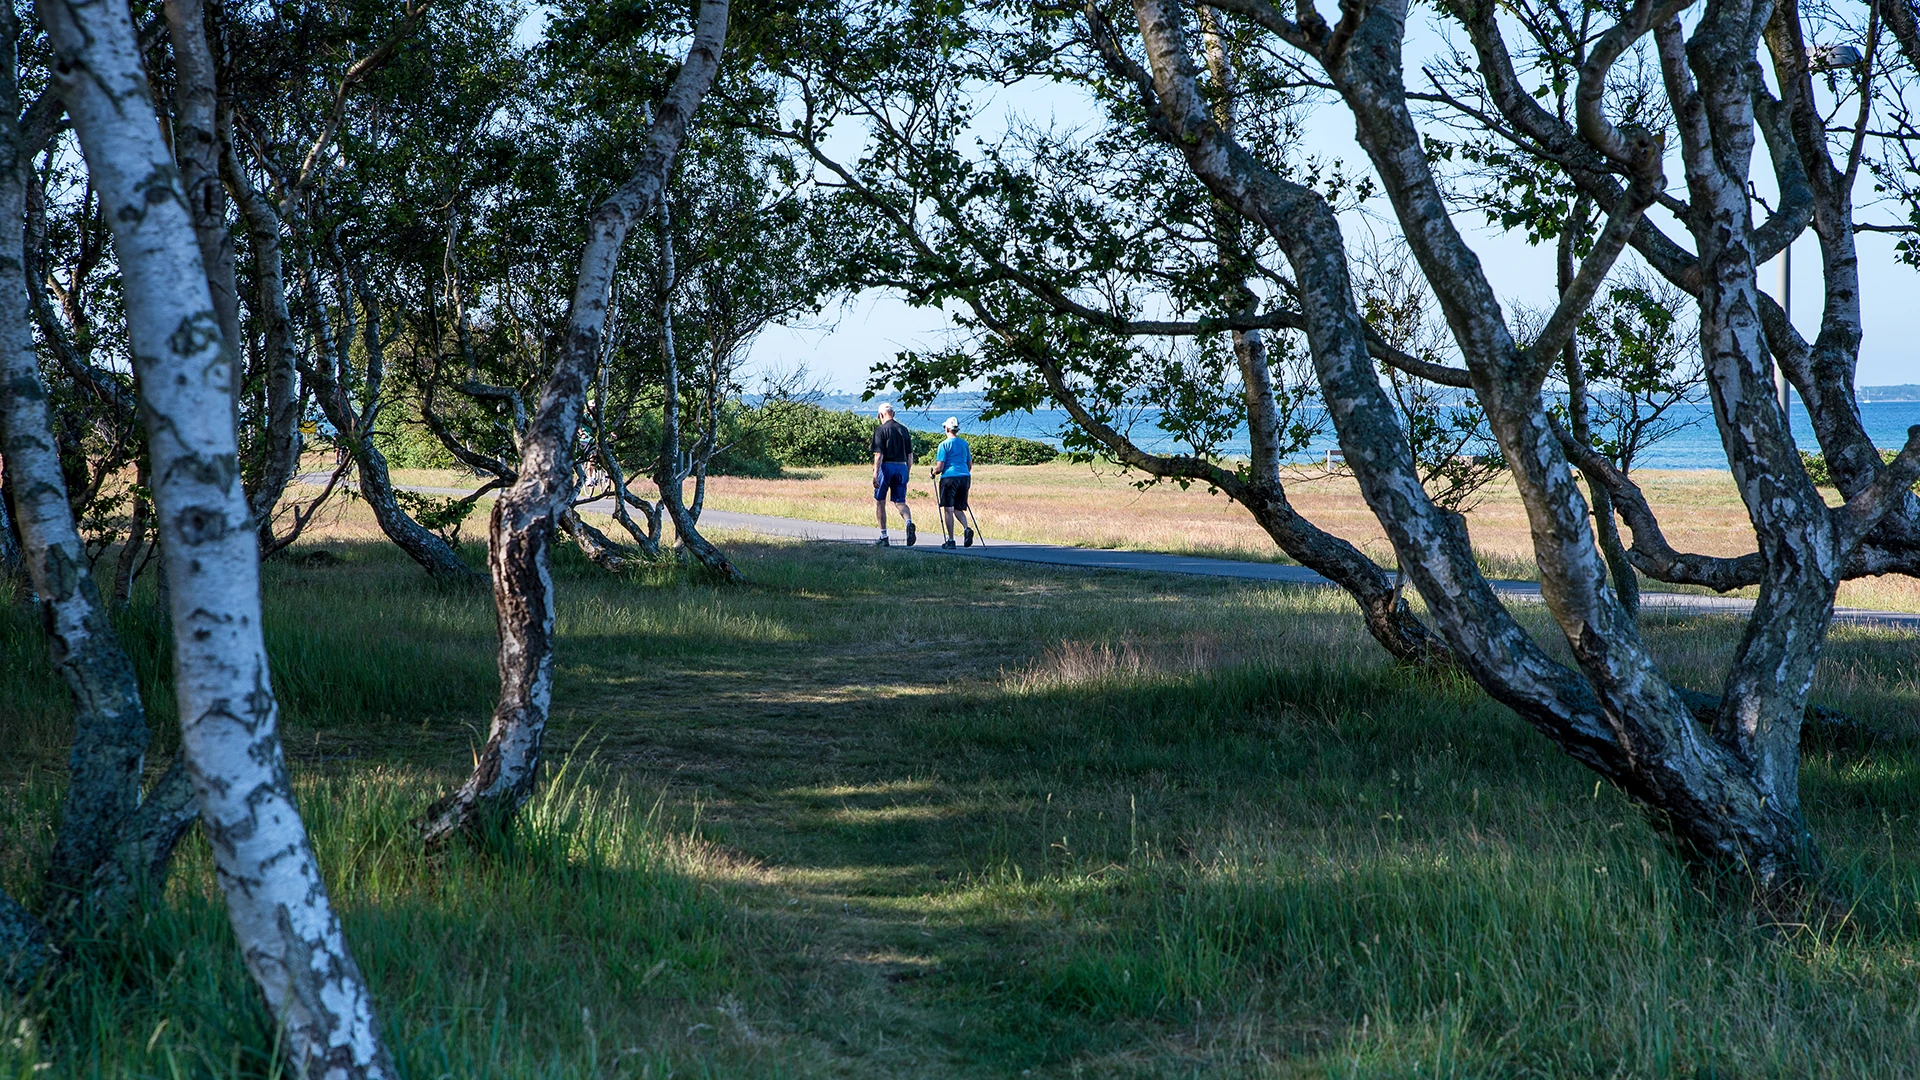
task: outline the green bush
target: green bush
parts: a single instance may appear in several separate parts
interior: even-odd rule
[[[801,467],[858,464],[871,460],[869,448],[875,421],[850,412],[840,412],[804,403],[780,403],[761,408],[762,415],[757,418],[766,456],[782,466]]]
[[[403,424],[394,430],[374,432],[374,443],[392,469],[445,469],[459,467],[459,462],[433,434],[421,424]]]
[[[974,461],[981,464],[1000,465],[1030,465],[1050,463],[1059,457],[1059,451],[1051,445],[1042,441],[1002,435],[984,434],[966,436],[971,448]]]
[[[770,434],[758,410],[732,405],[722,413],[717,442],[723,449],[714,455],[708,466],[708,476],[741,476],[755,478],[777,478],[782,475],[782,462],[770,452]],[[658,435],[658,415],[651,415],[652,431],[651,443],[655,448],[645,460],[650,461],[657,457]],[[682,432],[683,446],[690,434]]]
[[[716,458],[710,470],[713,475],[777,476],[782,467],[799,468],[862,464],[871,462],[871,438],[877,422],[873,417],[856,412],[832,410],[808,403],[778,403],[744,410],[728,419],[722,442],[733,442],[727,453]],[[967,436],[975,463],[993,465],[1022,465],[1052,462],[1059,452],[1045,442],[1008,436],[984,434]],[[912,431],[913,451],[916,462],[929,465],[944,434],[939,432]],[[657,432],[651,436],[657,446]]]
[[[1836,485],[1823,454],[1802,451],[1800,456],[1808,476],[1816,486],[1831,487]],[[1892,449],[1880,448],[1879,452],[1883,463],[1891,463],[1899,451]],[[1914,485],[1915,494],[1920,494],[1920,482]]]
[[[768,438],[756,410],[731,404],[723,411],[717,440],[721,450],[710,460],[707,471],[709,476],[741,476],[757,478],[778,478],[781,474],[781,463],[769,456],[767,449]],[[661,417],[656,408],[641,408],[625,417],[617,429],[609,433],[613,450],[629,476],[652,476],[658,459],[661,436]],[[684,449],[697,442],[700,434],[696,424],[683,427],[680,443]]]
[[[962,436],[969,444],[973,463],[984,465],[1028,465],[1049,463],[1057,459],[1060,452],[1049,444],[1040,441],[1008,436],[988,434],[968,435],[963,432]],[[913,432],[916,460],[922,464],[933,464],[935,452],[945,433]]]

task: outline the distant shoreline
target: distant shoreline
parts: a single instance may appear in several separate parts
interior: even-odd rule
[[[1862,403],[1920,402],[1920,383],[1867,386],[1856,386],[1857,399]],[[873,403],[865,400],[860,392],[828,392],[820,395],[817,402],[824,407],[843,410],[859,410]],[[951,391],[946,396],[950,400],[978,400],[978,391]],[[877,396],[875,402],[882,399]]]
[[[977,391],[946,393],[924,408],[901,407],[900,419],[915,430],[934,430],[949,414],[959,418],[963,433],[1006,435],[1062,446],[1062,435],[1075,426],[1064,411],[1043,406],[982,421],[978,415],[986,403]],[[1678,406],[1670,416],[1679,426],[1665,439],[1644,450],[1636,463],[1636,471],[1653,469],[1710,472],[1727,472],[1723,448],[1708,405],[1703,401]],[[1875,445],[1887,449],[1904,444],[1908,428],[1920,422],[1920,385],[1862,387],[1861,420]],[[1143,450],[1158,453],[1184,449],[1166,432],[1157,428],[1151,408],[1143,408],[1129,416],[1116,418],[1115,426],[1131,432]],[[1322,419],[1319,429],[1294,460],[1300,463],[1322,459],[1326,452],[1337,448],[1337,439],[1321,417],[1309,416],[1308,420]],[[1800,401],[1794,400],[1792,431],[1802,450],[1818,451],[1811,423]],[[1245,456],[1249,449],[1244,426],[1223,435],[1213,446],[1214,455],[1224,457]],[[858,395],[830,395],[818,400],[822,406],[868,414],[877,402],[853,404]],[[1884,400],[1865,396],[1870,392],[1889,396],[1912,389],[1912,400]]]
[[[1863,403],[1903,402],[1920,402],[1920,384],[1902,384],[1887,386],[1861,386],[1857,388],[1858,400]]]

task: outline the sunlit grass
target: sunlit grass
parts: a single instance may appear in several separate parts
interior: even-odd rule
[[[974,503],[989,537],[1106,549],[1156,551],[1260,561],[1289,561],[1243,509],[1200,485],[1184,489],[1170,483],[1138,488],[1140,476],[1109,465],[1058,464],[1035,466],[981,466],[976,472]],[[1667,538],[1678,550],[1733,557],[1755,550],[1753,531],[1729,474],[1711,470],[1645,471],[1635,474],[1662,521]],[[709,505],[722,509],[861,525],[872,523],[870,468],[851,466],[811,470],[794,479],[715,478],[709,488]],[[1320,527],[1352,541],[1383,565],[1394,566],[1392,549],[1349,474],[1304,465],[1287,470],[1288,496],[1295,508]],[[1525,511],[1509,481],[1492,484],[1466,514],[1474,548],[1483,571],[1498,579],[1538,580]],[[1838,605],[1875,610],[1920,611],[1920,579],[1890,576],[1846,582],[1841,588]],[[931,486],[915,482],[909,502],[924,515],[933,514]],[[1644,589],[1673,589],[1663,583],[1643,580]]]
[[[268,632],[300,799],[358,959],[374,983],[387,1033],[409,1076],[1462,1076],[1900,1076],[1920,1057],[1920,870],[1912,846],[1920,741],[1920,645],[1911,634],[1842,628],[1829,641],[1814,693],[1887,739],[1811,746],[1804,793],[1848,911],[1805,925],[1755,916],[1691,874],[1639,812],[1462,678],[1392,667],[1339,593],[1200,579],[1065,571],[722,535],[753,583],[722,589],[665,568],[613,579],[560,551],[559,660],[548,784],[513,836],[424,856],[408,822],[468,766],[492,708],[492,605],[485,591],[436,588],[387,546],[357,543],[358,519],[315,539],[344,561],[268,567]],[[125,931],[76,949],[64,980],[31,1000],[0,1003],[0,1076],[273,1076],[272,1034],[227,932],[202,839],[194,837],[161,898]],[[0,733],[14,751],[0,767],[0,883],[30,900],[61,786],[67,713],[30,609],[12,608],[1,616]],[[1645,636],[1677,680],[1713,690],[1738,637],[1730,619],[1649,617]],[[156,697],[167,684],[154,624],[135,609],[128,632]],[[1564,654],[1542,610],[1519,616]]]

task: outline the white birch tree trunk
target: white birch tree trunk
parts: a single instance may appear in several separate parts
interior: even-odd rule
[[[203,0],[166,0],[163,9],[173,46],[176,90],[174,109],[174,149],[196,237],[207,272],[212,302],[225,341],[238,353],[240,339],[234,248],[226,219],[226,194],[220,179],[217,122],[217,68],[207,41]]]
[[[423,839],[432,845],[489,820],[506,821],[533,793],[552,691],[555,609],[550,563],[552,539],[572,510],[577,433],[602,343],[618,257],[629,230],[660,204],[670,170],[695,112],[717,73],[728,26],[729,0],[701,0],[692,39],[678,75],[658,107],[634,176],[597,208],[589,224],[561,355],[521,438],[522,458],[515,483],[495,504],[491,517],[489,557],[500,637],[498,661],[501,687],[487,742],[468,780],[428,809],[421,824]]]
[[[164,144],[125,0],[52,0],[38,9],[57,56],[54,72],[113,233],[146,427],[175,643],[175,673],[183,746],[237,941],[278,1023],[295,1074],[307,1077],[389,1077],[395,1072],[379,1036],[371,995],[348,950],[293,798],[280,741],[263,642],[256,539],[240,479],[232,404],[233,354],[221,336],[178,172]]]
[[[76,706],[69,789],[49,873],[48,908],[57,910],[71,903],[112,847],[116,833],[137,808],[149,732],[134,670],[111,628],[71,511],[34,343],[22,254],[25,237],[25,172],[30,163],[20,157],[19,109],[14,50],[17,23],[10,9],[0,14],[0,131],[0,251],[8,254],[0,260],[0,449],[13,486],[22,557],[42,613],[53,668],[66,683]]]
[[[661,249],[660,276],[657,299],[662,344],[663,394],[661,448],[656,467],[656,482],[662,503],[674,525],[682,547],[709,572],[725,581],[738,582],[745,579],[723,552],[700,534],[697,527],[698,507],[704,496],[704,468],[694,510],[684,502],[684,484],[688,470],[680,448],[680,417],[678,355],[672,323],[672,297],[677,284],[673,250],[673,231],[669,207],[663,197],[657,206]]]

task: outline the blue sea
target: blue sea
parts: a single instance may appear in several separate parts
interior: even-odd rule
[[[979,420],[980,398],[973,394],[949,394],[927,409],[901,410],[900,419],[912,429],[935,431],[948,415],[960,419],[964,432],[993,433],[1041,440],[1060,445],[1059,433],[1073,423],[1063,410],[1046,409]],[[1669,469],[1726,469],[1725,458],[1709,407],[1705,403],[1676,410],[1684,426],[1637,459],[1636,468]],[[1903,447],[1909,427],[1920,423],[1920,401],[1863,402],[1860,407],[1865,428],[1877,447]],[[1134,418],[1132,432],[1136,442],[1151,453],[1183,449],[1156,427],[1150,409]],[[1797,400],[1793,402],[1793,430],[1802,450],[1819,450],[1805,410]],[[1315,442],[1298,456],[1300,460],[1319,460],[1338,445],[1329,424]],[[1247,454],[1249,448],[1244,427],[1220,449],[1228,456]],[[851,397],[824,402],[830,407],[869,411],[873,406]]]

